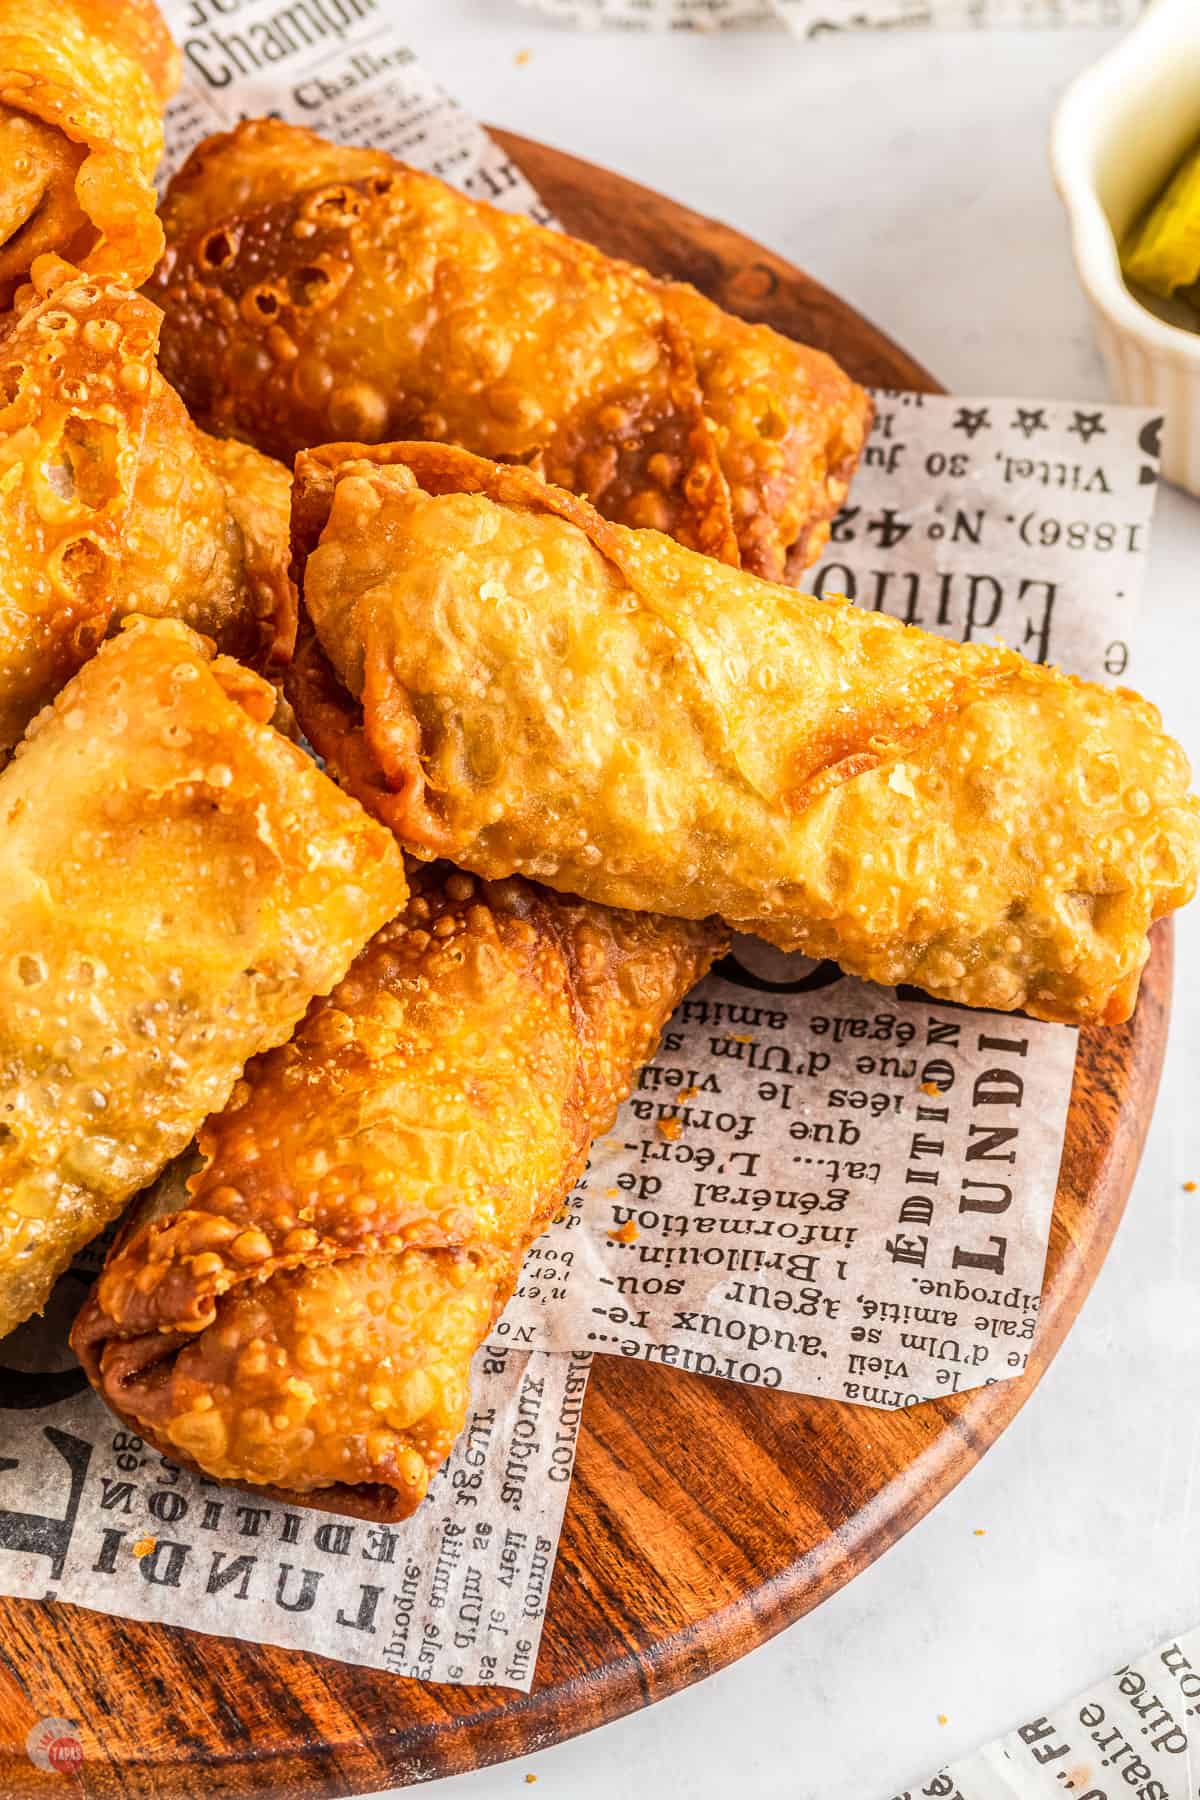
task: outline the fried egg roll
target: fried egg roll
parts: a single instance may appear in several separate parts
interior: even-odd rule
[[[28,723],[128,612],[181,618],[242,659],[260,662],[288,652],[295,633],[294,593],[288,574],[289,472],[248,447],[221,443],[195,429],[178,397],[154,368],[160,315],[148,301],[121,286],[46,259],[25,304],[0,337],[0,764]]]
[[[205,1117],[224,1106],[247,1059],[287,1038],[314,995],[329,992],[367,940],[401,905],[407,892],[401,857],[391,837],[268,723],[276,704],[275,689],[175,621],[137,621],[100,651],[37,718],[0,781],[0,1333],[42,1306],[53,1281],[77,1250],[187,1146]]]
[[[0,307],[7,307],[38,256],[51,252],[81,264],[89,273],[137,284],[148,276],[162,248],[152,181],[163,150],[162,110],[179,79],[179,55],[152,0],[0,0]]]
[[[417,856],[447,858],[491,880],[516,872],[604,904],[695,918],[717,913],[731,925],[887,985],[909,982],[943,999],[1063,1021],[1122,1021],[1133,1009],[1151,922],[1192,897],[1200,852],[1200,814],[1184,754],[1146,701],[1041,667],[1002,647],[955,644],[845,603],[819,601],[704,559],[652,532],[626,530],[521,468],[501,468],[445,446],[397,445],[371,452],[337,445],[299,458],[293,529],[307,612],[335,672],[364,708],[362,742],[372,766],[355,791]]]
[[[126,1227],[73,1331],[72,1343],[101,1396],[147,1442],[206,1474],[383,1521],[413,1512],[466,1420],[470,1360],[510,1293],[524,1249],[561,1206],[677,1002],[721,947],[715,926],[647,918],[565,899],[520,880],[485,884],[444,866],[416,870],[407,909],[379,932],[328,999],[315,1001],[291,1042],[251,1061],[228,1106],[204,1126],[191,1170],[172,1170]]]
[[[709,555],[779,578],[815,560],[845,494],[869,423],[870,400],[828,356],[724,313],[692,289],[661,282],[578,241],[476,201],[376,150],[334,146],[300,127],[259,119],[202,142],[172,182],[162,210],[168,249],[147,290],[164,309],[163,369],[199,420],[288,461],[304,447],[339,439],[379,442],[400,437],[451,441],[501,461],[538,462],[552,481],[588,496],[605,516],[633,525],[654,527]]]

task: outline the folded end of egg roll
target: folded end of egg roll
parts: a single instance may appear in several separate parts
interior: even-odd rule
[[[89,273],[120,278],[134,286],[146,278],[161,254],[163,239],[152,182],[162,151],[162,108],[179,81],[180,56],[152,0],[26,0],[0,0],[0,306],[8,306],[39,257],[50,252],[80,263]]]

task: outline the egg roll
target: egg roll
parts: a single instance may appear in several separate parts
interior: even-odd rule
[[[470,1361],[511,1291],[523,1251],[561,1206],[677,1002],[721,947],[714,925],[658,920],[562,898],[518,879],[490,885],[441,865],[414,870],[408,907],[376,935],[328,999],[314,1001],[291,1042],[250,1062],[227,1107],[201,1130],[197,1158],[166,1176],[125,1228],[71,1337],[88,1376],[114,1411],[164,1454],[215,1477],[377,1520],[401,1520],[415,1509],[466,1420]]]
[[[1192,897],[1200,851],[1200,815],[1185,756],[1146,701],[1041,667],[1000,646],[955,644],[847,603],[816,600],[704,559],[656,534],[607,523],[583,500],[448,446],[331,447],[299,457],[292,529],[306,611],[335,673],[361,704],[367,768],[355,791],[416,856],[446,858],[491,880],[517,873],[604,904],[695,918],[717,913],[731,925],[886,985],[910,983],[941,999],[1069,1022],[1124,1020],[1134,1006],[1150,923]]]
[[[163,246],[152,181],[163,151],[162,110],[179,80],[180,56],[152,0],[0,0],[0,308],[8,306],[38,257],[49,252],[79,263],[90,273],[138,285],[150,272]]]
[[[314,995],[326,993],[407,895],[402,859],[391,837],[268,723],[277,704],[274,688],[175,621],[137,620],[98,652],[39,716],[0,778],[0,1295],[0,1334],[40,1307],[70,1257],[188,1145],[206,1116],[224,1106],[247,1059],[287,1038]]]
[[[289,461],[303,448],[338,439],[378,442],[401,437],[451,441],[500,461],[538,462],[551,481],[586,495],[608,518],[661,530],[700,551],[779,579],[815,560],[846,493],[870,417],[870,400],[827,355],[726,314],[692,289],[660,281],[584,243],[474,200],[377,150],[332,145],[302,128],[270,119],[250,121],[200,144],[171,183],[162,210],[168,248],[147,290],[164,309],[163,369],[200,421]]]
[[[295,631],[294,591],[289,576],[290,475],[249,447],[224,444],[199,432],[154,365],[160,316],[151,303],[117,283],[86,276],[63,262],[44,258],[27,301],[0,336],[0,765],[32,718],[129,612],[182,618],[233,654],[256,663],[287,654]]]

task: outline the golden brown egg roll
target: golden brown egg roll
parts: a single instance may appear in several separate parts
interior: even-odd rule
[[[1146,701],[1041,667],[1002,647],[955,644],[845,603],[819,601],[704,559],[653,532],[626,530],[521,468],[501,468],[445,446],[397,445],[371,451],[338,445],[299,458],[292,528],[307,611],[334,670],[364,708],[362,741],[377,772],[355,790],[417,856],[447,858],[492,880],[516,872],[605,904],[695,918],[717,913],[731,925],[885,984],[911,983],[943,999],[1065,1021],[1124,1020],[1135,1002],[1150,923],[1192,897],[1200,854],[1200,805],[1188,794],[1188,761]]]
[[[588,496],[606,517],[655,528],[710,555],[780,578],[815,559],[847,490],[870,416],[870,400],[828,356],[724,313],[693,290],[661,282],[576,240],[476,201],[376,150],[333,146],[300,127],[259,119],[201,143],[170,185],[163,210],[168,249],[147,290],[164,309],[163,369],[199,420],[289,461],[303,448],[339,438],[375,442],[402,437],[452,441],[501,461],[538,461],[552,481]]]
[[[415,871],[408,908],[376,936],[327,1000],[314,1001],[293,1041],[250,1062],[227,1108],[203,1127],[194,1172],[172,1171],[125,1228],[71,1337],[101,1396],[149,1443],[208,1474],[380,1520],[402,1519],[415,1509],[466,1420],[469,1362],[510,1292],[523,1251],[560,1207],[677,1002],[721,947],[715,927],[615,912],[544,892],[520,879],[489,886],[443,866]]]
[[[153,0],[0,0],[0,307],[7,307],[38,256],[51,252],[80,264],[90,273],[137,285],[149,274],[163,247],[152,182],[163,148],[162,109],[179,80],[179,55]]]
[[[222,444],[198,431],[154,365],[160,316],[150,302],[120,286],[46,259],[26,304],[0,336],[0,764],[27,724],[128,612],[183,618],[230,652],[257,663],[288,652],[295,631],[294,596],[288,573],[290,478],[286,470],[247,447]]]
[[[39,1307],[68,1260],[189,1142],[205,1117],[225,1104],[247,1058],[286,1039],[313,996],[339,981],[356,953],[406,898],[402,860],[391,838],[268,723],[276,703],[274,688],[175,621],[137,621],[102,648],[37,718],[0,781],[0,1334]]]

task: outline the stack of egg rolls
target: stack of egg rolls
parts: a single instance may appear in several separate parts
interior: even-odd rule
[[[478,202],[376,150],[338,146],[277,120],[254,120],[201,143],[171,183],[162,211],[168,248],[147,290],[164,309],[163,368],[201,422],[285,459],[326,440],[445,439],[501,461],[538,461],[551,481],[588,496],[608,518],[663,531],[699,551],[780,580],[815,561],[846,492],[871,417],[868,396],[825,354],[728,315],[693,289],[659,281],[572,238]]]

